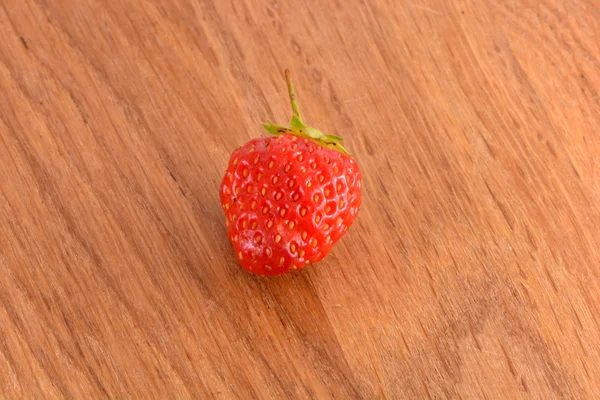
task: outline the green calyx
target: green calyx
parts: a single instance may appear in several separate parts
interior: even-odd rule
[[[293,113],[289,126],[276,125],[270,122],[263,124],[265,129],[272,134],[278,136],[284,134],[292,134],[296,136],[311,139],[321,146],[339,151],[346,155],[348,153],[341,143],[344,140],[339,136],[325,134],[317,129],[305,125],[301,117],[289,70],[286,68],[285,73],[291,105],[292,105]]]

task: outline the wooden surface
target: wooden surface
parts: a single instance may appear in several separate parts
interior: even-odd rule
[[[0,7],[0,397],[145,398],[600,398],[600,2],[587,0],[475,1],[326,1],[316,2],[189,0],[148,1],[102,0],[2,0]],[[236,265],[217,193],[230,152],[250,139],[264,134],[259,123],[268,119],[284,122],[290,115],[282,70],[291,67],[306,120],[316,127],[341,135],[363,169],[363,205],[357,222],[324,262],[287,276],[268,280],[249,274]]]

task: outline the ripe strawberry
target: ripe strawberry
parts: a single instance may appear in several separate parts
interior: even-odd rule
[[[332,135],[326,135],[313,128],[308,127],[302,122],[289,73],[286,69],[287,84],[294,113],[289,128],[268,123],[263,126],[276,137],[254,139],[233,152],[221,187],[220,198],[226,217],[229,237],[241,266],[251,272],[263,275],[278,275],[302,268],[306,265],[323,259],[356,218],[361,202],[361,174],[357,164],[347,153],[341,144],[342,139]]]

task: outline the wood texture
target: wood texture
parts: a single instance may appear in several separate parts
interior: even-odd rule
[[[3,0],[0,5],[0,384],[1,397],[145,398],[600,398],[600,310],[600,2],[583,0],[431,1],[358,0],[313,2],[190,0]],[[344,137],[364,175],[363,207],[356,223],[324,262],[284,277],[266,280],[239,269],[228,241],[217,193],[230,152],[253,137],[265,134],[259,125],[264,120],[285,121],[290,116],[282,70],[292,68],[304,115],[310,124]]]

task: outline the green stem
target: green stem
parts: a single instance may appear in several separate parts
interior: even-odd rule
[[[347,155],[348,153],[341,143],[343,138],[333,135],[328,135],[314,128],[305,125],[302,121],[289,69],[285,69],[285,73],[291,105],[294,113],[288,126],[276,125],[270,122],[263,124],[264,128],[272,134],[276,136],[287,134],[291,134],[300,137],[308,138],[316,142],[321,146],[337,150]]]
[[[293,112],[293,113],[297,118],[301,120],[301,116],[294,89],[291,77],[290,69],[286,69],[285,71],[285,75],[287,83],[290,100]]]

